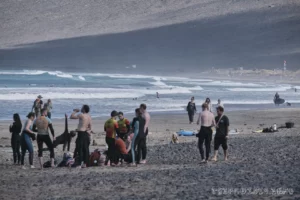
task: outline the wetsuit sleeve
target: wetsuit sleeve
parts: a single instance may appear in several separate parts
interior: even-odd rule
[[[130,131],[130,124],[129,120],[126,119],[125,123],[127,128],[127,135]]]
[[[139,132],[139,121],[136,121],[134,125],[134,136],[137,136]]]
[[[117,122],[115,122],[114,125],[116,132],[118,135],[120,134],[119,127]]]
[[[35,120],[33,123],[32,130],[33,132],[37,132],[38,131],[36,125]]]
[[[226,116],[225,120],[226,118],[225,122],[226,128],[226,136],[228,136],[229,132],[229,125],[230,125],[228,117]]]
[[[190,102],[187,104],[186,111],[190,111],[188,110],[190,103]]]
[[[54,130],[52,124],[49,124],[48,126],[50,129],[52,136],[55,137],[54,132]]]

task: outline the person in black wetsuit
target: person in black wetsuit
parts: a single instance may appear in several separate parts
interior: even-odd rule
[[[11,141],[12,151],[13,149],[13,154],[14,164],[18,164],[19,165],[21,160],[20,147],[20,134],[22,130],[22,125],[19,114],[15,113],[13,116],[13,119],[14,121],[12,125],[10,125],[9,129],[10,133],[12,133]]]
[[[224,151],[224,160],[226,161],[228,158],[228,147],[227,143],[229,131],[229,120],[227,116],[225,115],[224,114],[224,108],[220,106],[217,109],[217,117],[215,118],[216,124],[216,132],[214,140],[214,156],[212,160],[215,161],[217,161],[218,150],[221,145]]]
[[[194,101],[194,97],[192,97],[190,102],[188,104],[186,109],[188,113],[189,119],[189,123],[192,124],[194,120],[194,115],[196,112],[197,111],[195,102]]]
[[[146,122],[145,118],[142,117],[142,113],[140,109],[136,109],[136,116],[133,120],[132,126],[133,130],[138,130],[137,136],[135,132],[135,139],[134,137],[132,152],[130,153],[134,153],[134,152],[137,147],[137,151],[136,162],[138,164],[145,164],[146,144],[146,133],[144,130]],[[137,125],[140,127],[135,127],[135,125]],[[143,159],[141,162],[141,158]],[[139,123],[136,123],[137,122]],[[142,162],[143,161],[145,162]]]

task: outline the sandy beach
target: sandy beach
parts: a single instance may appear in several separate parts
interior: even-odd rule
[[[187,116],[180,114],[152,114],[150,133],[147,138],[148,148],[147,164],[136,167],[94,167],[83,169],[69,168],[58,168],[41,170],[37,169],[22,170],[19,166],[12,165],[12,152],[10,146],[10,135],[8,131],[9,122],[0,122],[0,179],[1,183],[0,192],[0,199],[300,199],[300,193],[300,153],[300,133],[299,129],[300,119],[300,109],[279,109],[275,110],[231,112],[226,114],[230,120],[230,130],[237,129],[238,134],[230,135],[229,146],[229,161],[223,161],[223,151],[219,153],[219,161],[200,165],[200,155],[196,143],[196,137],[179,137],[179,144],[170,144],[172,133],[180,129],[191,130],[198,130],[198,125],[189,125]],[[90,146],[91,151],[97,148],[105,149],[105,142],[103,128],[104,119],[93,119],[94,140],[98,143],[98,146]],[[253,131],[268,127],[275,123],[279,126],[287,121],[295,122],[295,128],[289,129],[281,129],[275,133],[252,133]],[[57,135],[64,130],[64,120],[54,120],[53,124]],[[62,154],[62,145],[55,149],[56,157],[60,162]],[[38,166],[36,141],[34,143],[34,166]],[[75,129],[77,121],[69,121],[69,129]],[[44,160],[48,159],[49,153],[45,151]],[[70,151],[74,150],[74,138]],[[24,163],[29,164],[27,155]],[[130,120],[133,116],[127,116]]]

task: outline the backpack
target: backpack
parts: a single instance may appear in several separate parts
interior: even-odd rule
[[[102,160],[99,158],[101,158],[101,154],[99,150],[100,149],[95,149],[94,152],[91,153],[89,159],[89,166],[100,166],[102,164]]]

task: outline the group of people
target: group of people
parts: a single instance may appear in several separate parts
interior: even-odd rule
[[[200,152],[201,158],[201,163],[205,163],[209,160],[211,149],[211,144],[213,133],[212,127],[215,127],[216,133],[214,139],[214,155],[211,161],[217,161],[218,151],[219,147],[222,146],[224,153],[224,160],[228,160],[228,143],[227,145],[229,130],[229,121],[228,117],[224,113],[224,107],[220,101],[216,109],[217,113],[216,118],[210,108],[208,101],[202,104],[202,111],[199,115],[197,122],[197,125],[200,125],[200,129],[198,134],[196,135],[198,138],[198,147]],[[204,155],[204,151],[203,144],[205,144],[205,157]]]
[[[119,164],[119,160],[129,162],[133,165],[146,163],[146,157],[147,153],[146,140],[148,133],[148,128],[150,121],[150,114],[146,111],[147,107],[145,104],[141,104],[140,107],[135,110],[136,117],[131,122],[125,118],[123,112],[112,111],[110,119],[107,120],[104,125],[104,130],[106,133],[106,141],[108,148],[105,165],[112,166]],[[14,123],[9,127],[11,134],[12,132],[11,144],[13,151],[14,164],[20,164],[25,169],[24,160],[27,150],[29,153],[29,160],[30,168],[34,168],[33,161],[34,152],[32,142],[37,140],[39,162],[41,170],[43,167],[43,144],[45,143],[50,153],[51,167],[55,167],[54,158],[54,147],[53,143],[56,139],[54,130],[51,119],[49,117],[48,107],[43,107],[38,115],[36,112],[31,112],[27,115],[27,119],[22,130],[22,123],[19,114],[15,113],[13,116]],[[77,138],[75,143],[74,158],[76,158],[77,166],[84,168],[89,164],[89,159],[90,155],[89,150],[89,146],[91,141],[92,125],[92,120],[90,114],[89,116],[90,109],[88,105],[83,105],[81,109],[74,109],[69,119],[78,119],[79,121],[78,126],[76,130],[77,134]],[[41,104],[41,95],[35,103],[36,104]],[[50,139],[49,128],[53,139]],[[120,119],[117,121],[117,116]]]
[[[191,97],[191,101],[189,101],[187,106],[186,109],[187,113],[188,111],[189,123],[192,124],[194,123],[194,116],[196,112],[197,114],[197,110],[195,102],[195,98],[193,97]],[[208,111],[212,112],[212,108],[213,110],[212,104],[210,98],[206,98],[205,102],[203,103],[207,104],[208,108]],[[224,105],[222,104],[220,99],[218,99],[218,104],[217,102],[216,107],[222,106],[224,109]]]
[[[43,104],[42,98],[44,98],[40,95],[39,95],[34,102],[32,108],[32,112],[34,112],[36,117],[40,116],[43,113],[41,113],[43,109],[46,109],[48,114],[48,118],[51,119],[52,102],[51,99],[48,99],[47,103]]]

